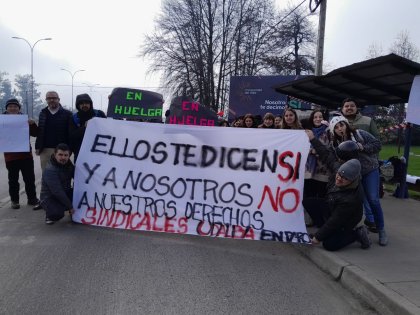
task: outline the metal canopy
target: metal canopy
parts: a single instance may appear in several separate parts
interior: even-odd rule
[[[388,55],[368,60],[337,69],[323,76],[311,76],[306,78],[277,85],[273,88],[278,92],[309,102],[335,109],[341,106],[342,100],[348,97],[354,98],[360,106],[367,105],[387,105],[408,102],[411,87],[414,77],[420,74],[420,64],[394,54]]]

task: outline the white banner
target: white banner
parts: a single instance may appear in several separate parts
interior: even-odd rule
[[[4,114],[6,115],[0,115],[0,152],[29,152],[30,148],[29,141],[29,133],[28,116],[24,115]]]
[[[420,125],[420,76],[418,75],[419,76],[415,76],[410,92],[409,100],[408,103],[407,108],[406,121],[415,124]]]
[[[276,130],[173,125],[135,122],[94,118],[89,123],[77,161],[73,204],[76,211],[72,220],[84,224],[125,229],[154,231],[240,239],[267,240],[306,243],[310,242],[304,221],[303,209],[301,205],[305,164],[309,149],[309,141],[303,130]]]

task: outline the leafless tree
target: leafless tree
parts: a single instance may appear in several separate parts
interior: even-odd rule
[[[367,54],[366,59],[370,59],[379,57],[383,55],[384,55],[382,45],[375,42],[374,42],[370,44]]]
[[[271,69],[271,72],[287,75],[293,75],[310,74],[314,72],[315,62],[315,49],[317,36],[313,26],[309,18],[311,16],[301,7],[288,16],[287,15],[293,8],[289,8],[280,13],[280,17],[287,16],[277,28],[278,28],[273,37],[273,44],[276,49],[277,55],[267,57],[265,60],[267,64]]]
[[[409,32],[405,30],[406,31],[402,31],[398,34],[396,39],[392,45],[390,49],[391,52],[408,59],[415,61],[417,61],[419,57],[419,49],[410,41]]]
[[[275,71],[273,65],[266,62],[275,56],[281,56],[281,51],[288,50],[284,55],[290,54],[296,58],[283,59],[285,63],[292,60],[297,72],[302,73],[310,68],[307,63],[311,58],[301,54],[309,37],[300,35],[299,29],[293,29],[282,30],[290,24],[279,24],[280,15],[276,15],[272,0],[163,0],[162,5],[162,14],[157,18],[155,32],[146,38],[139,55],[152,59],[152,66],[150,71],[163,73],[163,83],[171,89],[175,95],[187,95],[216,110],[221,109],[228,98],[229,78],[233,75],[257,75]],[[306,31],[309,26],[304,18],[298,21]],[[293,51],[289,52],[290,43],[294,37]],[[281,35],[288,37],[280,40]],[[288,45],[279,44],[287,41]],[[294,30],[297,35],[291,35]]]
[[[405,58],[415,61],[419,60],[419,49],[411,42],[408,31],[404,30],[399,33],[390,48],[389,51]],[[387,107],[386,109],[388,116],[387,121],[388,125],[392,125],[396,123],[400,123],[404,122],[405,118],[405,106],[404,102],[399,104],[393,104]],[[398,131],[398,145],[402,144],[402,132],[400,128]],[[373,51],[369,47],[369,52]],[[370,57],[378,57],[373,55]]]

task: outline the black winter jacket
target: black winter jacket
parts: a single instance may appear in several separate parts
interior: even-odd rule
[[[45,146],[44,143],[46,133],[51,133],[49,132],[55,133],[60,142],[56,144],[63,143],[69,144],[69,134],[68,125],[72,115],[70,111],[65,109],[60,105],[58,112],[54,115],[54,119],[57,119],[57,125],[60,127],[55,130],[46,130],[46,124],[48,113],[48,107],[42,109],[39,115],[38,127],[39,129],[38,135],[35,144],[35,149],[41,152]]]
[[[88,113],[84,115],[86,117],[79,118],[78,121],[75,121],[75,115],[79,115],[80,111],[72,115],[72,117],[69,122],[69,145],[71,149],[74,154],[74,160],[76,161],[79,153],[84,136],[86,129],[85,123],[92,118],[96,117],[103,118],[107,118],[104,112],[100,110],[96,110],[96,116],[92,108]]]
[[[69,196],[68,192],[72,190],[71,182],[74,175],[74,167],[73,163],[69,160],[67,164],[63,165],[57,162],[53,154],[50,160],[47,165],[42,175],[42,182],[41,191],[40,195],[41,203],[48,203],[49,199],[53,199],[59,205],[58,207],[62,208],[62,211],[66,211],[73,208],[72,203],[68,196]]]

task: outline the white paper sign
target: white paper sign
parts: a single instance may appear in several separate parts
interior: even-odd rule
[[[6,114],[4,115],[0,115],[0,152],[29,152],[30,148],[29,139],[29,134],[28,115],[18,115]]]
[[[411,89],[408,103],[407,108],[406,121],[415,124],[420,125],[420,76],[416,76],[414,79]]]
[[[309,142],[304,130],[277,130],[169,125],[94,118],[89,123],[77,161],[73,204],[76,211],[72,220],[85,224],[124,229],[153,231],[239,239],[270,240],[289,242],[310,243],[304,220],[302,198],[305,164],[309,149]]]

